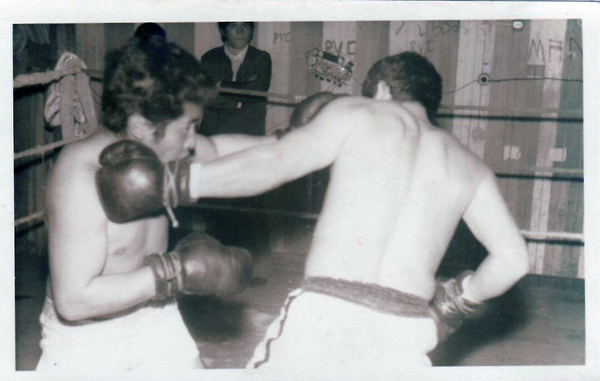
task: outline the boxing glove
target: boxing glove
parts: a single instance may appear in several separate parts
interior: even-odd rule
[[[163,254],[152,254],[146,258],[146,262],[151,266],[156,282],[156,295],[154,299],[161,299],[181,293],[203,295],[228,296],[242,291],[250,280],[252,269],[251,254],[245,249],[223,245],[216,239],[203,232],[189,234],[177,244],[173,251]]]
[[[99,162],[102,167],[96,172],[96,185],[101,203],[109,220],[118,223],[122,223],[150,216],[159,212],[166,208],[170,212],[171,208],[191,202],[189,191],[189,173],[190,159],[184,159],[163,164],[152,149],[140,143],[130,140],[122,140],[106,147],[99,156]]]
[[[464,271],[455,278],[437,282],[434,297],[430,303],[430,312],[437,325],[438,343],[445,341],[451,335],[461,326],[466,319],[477,317],[481,314],[484,308],[484,303],[477,303],[464,298],[463,293],[463,283],[466,278],[473,275],[473,271]]]

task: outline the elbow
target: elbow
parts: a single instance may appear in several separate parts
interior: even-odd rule
[[[523,246],[516,254],[513,258],[511,262],[511,270],[515,278],[515,283],[528,274],[529,270],[529,264],[528,251],[524,243]]]
[[[55,294],[55,307],[58,314],[62,319],[69,321],[76,321],[84,319],[91,317],[92,314],[86,313],[86,309],[85,305],[74,297],[64,296],[66,295],[60,296]]]

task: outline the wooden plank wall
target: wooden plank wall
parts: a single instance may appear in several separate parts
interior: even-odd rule
[[[444,80],[443,107],[462,106],[483,108],[482,114],[491,113],[509,116],[521,110],[543,109],[546,116],[554,119],[511,118],[475,118],[462,116],[459,109],[451,116],[439,117],[439,124],[453,133],[464,144],[493,168],[524,168],[541,167],[583,169],[583,123],[571,115],[583,107],[581,20],[524,20],[522,29],[514,29],[510,20],[444,21],[409,21],[395,20],[375,22],[272,22],[258,23],[252,45],[270,52],[273,62],[273,77],[270,91],[283,94],[308,95],[321,90],[359,94],[368,69],[373,63],[387,55],[408,51],[415,51],[428,57],[437,68]],[[521,230],[583,232],[583,180],[501,177],[498,182]],[[75,26],[76,52],[90,68],[102,70],[104,55],[107,49],[118,47],[134,34],[136,24],[82,24]],[[545,243],[530,243],[530,273],[584,278],[584,248],[580,245]],[[344,86],[336,88],[309,75],[304,54],[312,48],[319,48],[354,61],[353,78]],[[163,24],[169,38],[200,58],[204,52],[221,44],[216,23]],[[43,129],[39,125],[29,132],[16,131],[28,123],[28,114],[15,106],[15,152],[40,143]],[[270,103],[267,118],[267,132],[286,127],[292,108]],[[41,195],[34,195],[41,186],[31,185],[26,189],[16,189],[22,184],[15,172],[15,192],[37,200]],[[27,207],[16,204],[18,218],[33,211],[32,200]],[[484,72],[492,79],[485,85],[478,84],[477,79]],[[315,202],[299,203],[309,211],[315,211]],[[101,94],[101,84],[96,82],[91,85],[97,94]],[[43,105],[38,100],[35,107]],[[35,137],[34,141],[24,140]]]
[[[19,40],[15,45],[13,60],[13,76],[54,69],[59,56],[58,52],[72,50],[75,44],[74,37],[74,27],[70,25],[41,25],[25,25],[13,26],[14,38]],[[13,93],[14,98],[13,115],[13,128],[14,136],[13,147],[15,154],[40,145],[48,144],[60,139],[60,128],[51,128],[46,125],[43,114],[46,86],[39,85],[16,89]],[[26,217],[43,210],[45,206],[45,192],[48,172],[54,160],[54,154],[48,153],[47,155],[27,157],[17,161],[14,166],[14,220]],[[47,237],[42,220],[38,219],[17,228],[15,232],[15,254],[40,255],[45,254]]]
[[[522,29],[514,29],[510,20],[445,21],[423,21],[276,23],[260,23],[253,45],[271,53],[274,70],[271,91],[283,94],[311,94],[319,90],[359,94],[367,71],[373,63],[387,55],[408,51],[415,51],[428,57],[437,68],[444,80],[443,106],[474,106],[482,109],[481,114],[507,115],[506,118],[477,118],[462,116],[458,109],[453,117],[440,117],[439,123],[494,169],[525,169],[533,167],[583,169],[583,123],[577,119],[561,120],[507,117],[521,111],[544,110],[543,116],[555,119],[582,109],[582,48],[581,25],[580,20],[524,20]],[[583,180],[545,179],[521,177],[501,177],[499,181],[504,195],[521,229],[535,231],[557,231],[582,233],[583,229]],[[530,242],[530,273],[583,278],[583,247],[579,245]],[[308,74],[304,53],[313,48],[319,48],[352,60],[355,65],[353,78],[340,89],[325,82],[315,85],[316,79]],[[268,117],[268,132],[283,127],[291,110],[280,106],[270,106]],[[478,84],[477,79],[485,72],[491,80],[485,85]],[[220,45],[218,40],[211,45],[195,51],[197,57],[209,48]],[[206,28],[205,24],[196,24],[196,28]]]

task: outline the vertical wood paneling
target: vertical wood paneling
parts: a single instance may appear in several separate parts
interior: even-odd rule
[[[396,21],[386,22],[304,22],[258,23],[252,45],[269,52],[273,61],[272,93],[309,95],[322,90],[359,94],[366,74],[372,64],[385,56],[410,50],[425,55],[436,67],[444,79],[443,105],[488,106],[502,110],[523,109],[557,109],[571,112],[582,108],[582,83],[577,81],[561,81],[560,78],[581,79],[583,75],[581,25],[579,20],[527,20],[522,30],[513,29],[509,21]],[[470,149],[492,167],[528,168],[534,166],[583,169],[583,125],[577,121],[550,121],[453,117],[440,120]],[[583,182],[563,180],[535,180],[524,178],[501,178],[499,182],[510,209],[522,230],[583,232]],[[83,24],[76,26],[76,53],[90,68],[102,70],[104,55],[108,49],[121,46],[134,34],[135,24]],[[584,247],[555,244],[529,244],[532,273],[574,277],[584,277]],[[305,59],[306,52],[313,48],[319,48],[352,60],[355,64],[353,79],[343,87],[336,88],[309,75]],[[164,24],[168,37],[200,58],[202,54],[221,43],[216,23]],[[15,176],[15,197],[25,199],[21,206],[15,203],[15,211],[24,214],[33,213],[44,185],[42,174],[34,174],[36,186],[17,196],[17,177],[31,176],[24,172]],[[269,104],[267,131],[287,125],[291,107]],[[15,151],[28,148],[40,139],[47,140],[42,129],[27,136],[15,134]],[[35,116],[15,107],[15,125],[40,123]],[[484,72],[490,75],[492,82],[485,86],[473,82]],[[100,82],[92,82],[93,91],[101,94]],[[555,79],[540,80],[541,76]]]
[[[105,47],[106,51],[119,48],[126,44],[128,40],[134,36],[135,30],[135,24],[113,23],[111,24],[104,24],[105,38]]]
[[[194,47],[193,51],[198,60],[200,59],[204,53],[213,48],[222,45],[220,34],[218,30],[217,23],[195,23],[194,26]]]
[[[584,215],[583,182],[575,181],[561,183],[563,192],[553,192],[554,200],[562,206],[561,213],[550,213],[550,222],[551,229],[555,227],[561,231],[574,232],[583,232]],[[579,123],[559,122],[556,137],[556,148],[565,151],[564,161],[554,161],[554,167],[583,169],[583,125]],[[568,20],[564,40],[562,45],[563,53],[563,77],[569,79],[575,79],[583,77],[581,20]],[[583,101],[583,83],[576,81],[566,81],[561,84],[559,110],[575,110],[582,109]],[[565,250],[563,254],[565,264],[561,265],[561,275],[567,276],[584,277],[583,269],[584,253],[583,247],[573,246]]]
[[[460,21],[444,21],[445,25],[439,32],[436,43],[432,45],[433,49],[427,53],[427,56],[443,78],[443,90],[444,94],[442,104],[447,105],[455,105],[454,98],[457,89],[461,86],[466,85],[457,82],[456,73],[459,60],[458,58],[459,42],[460,41],[459,34],[464,27]]]
[[[426,27],[426,21],[390,21],[389,32],[389,44],[388,55],[394,55],[406,51],[424,52],[425,47],[424,38]]]
[[[492,70],[491,52],[493,52],[494,34],[493,36],[494,26],[482,21],[463,21],[459,30],[459,38],[458,61],[456,76],[456,82],[466,84],[475,80],[482,74]],[[487,126],[487,120],[482,118],[455,118],[452,130],[462,143],[483,160],[485,146]],[[473,106],[488,107],[490,98],[489,86],[482,86],[478,84],[474,84],[454,93],[454,105]]]
[[[289,79],[290,87],[286,94],[297,95],[308,95],[313,94],[319,91],[321,85],[320,81],[309,73],[306,61],[306,53],[311,50],[322,46],[323,34],[323,22],[293,22],[290,27],[291,34],[290,43],[290,54]]]
[[[75,54],[82,59],[88,68],[100,71],[104,70],[105,41],[104,24],[80,24],[75,29],[75,33],[76,47]],[[102,82],[97,80],[91,80],[90,85],[92,90],[93,98],[95,99],[94,104],[99,123],[101,124],[102,117],[100,103],[100,99],[102,92]]]
[[[289,22],[280,22],[276,23],[267,23],[261,25],[259,43],[257,47],[270,53],[273,67],[275,68],[272,72],[270,92],[285,94],[289,93],[291,86],[290,79],[291,57],[290,51],[291,31]],[[267,124],[266,128],[267,134],[271,134],[277,129],[282,129],[287,127],[291,111],[291,107],[279,107],[269,104],[267,107]]]
[[[338,56],[343,56],[347,62],[349,60],[356,62],[357,25],[357,22],[325,22],[323,26],[323,37],[322,50]],[[321,81],[321,91],[331,91],[335,93],[344,93],[348,94],[359,95],[361,87],[356,81],[350,80],[340,87],[332,84],[326,81]]]
[[[532,46],[535,41],[543,48],[541,54],[530,55],[530,65],[544,65],[543,77],[552,78],[561,78],[563,65],[562,53],[552,52],[556,42],[563,40],[566,30],[566,21],[560,20],[558,21],[538,21],[532,24],[531,36]],[[530,228],[537,231],[546,231],[549,225],[550,201],[553,181],[539,179],[534,182],[531,223]],[[553,167],[553,159],[549,152],[556,146],[557,122],[540,122],[540,129],[536,163],[537,167]],[[555,109],[559,108],[561,81],[543,80],[542,103],[542,108]],[[534,244],[535,250],[533,254],[535,258],[533,271],[539,274],[544,272],[543,268],[546,244]],[[557,116],[551,114],[547,116]]]
[[[386,56],[389,48],[389,22],[357,22],[356,54],[354,60],[353,78],[351,79],[355,84],[359,95],[362,91],[362,87],[368,71],[374,63],[381,58]]]
[[[194,54],[195,50],[195,25],[192,23],[167,23],[163,25],[163,26],[167,35],[168,40],[174,42],[189,53]]]

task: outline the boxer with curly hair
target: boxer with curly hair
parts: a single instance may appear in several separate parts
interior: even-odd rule
[[[52,171],[47,191],[47,212],[50,272],[45,303],[40,319],[42,326],[42,356],[36,369],[91,372],[142,369],[176,370],[201,367],[198,350],[180,315],[175,298],[180,293],[221,296],[234,294],[243,289],[251,272],[251,255],[246,249],[226,246],[204,233],[197,232],[185,238],[168,252],[168,214],[175,206],[192,202],[184,180],[192,163],[209,160],[257,145],[275,142],[275,137],[253,137],[238,135],[206,137],[196,135],[195,126],[202,121],[203,107],[216,95],[215,84],[192,55],[163,38],[136,38],[121,48],[107,55],[102,102],[103,124],[93,135],[64,147]]]

